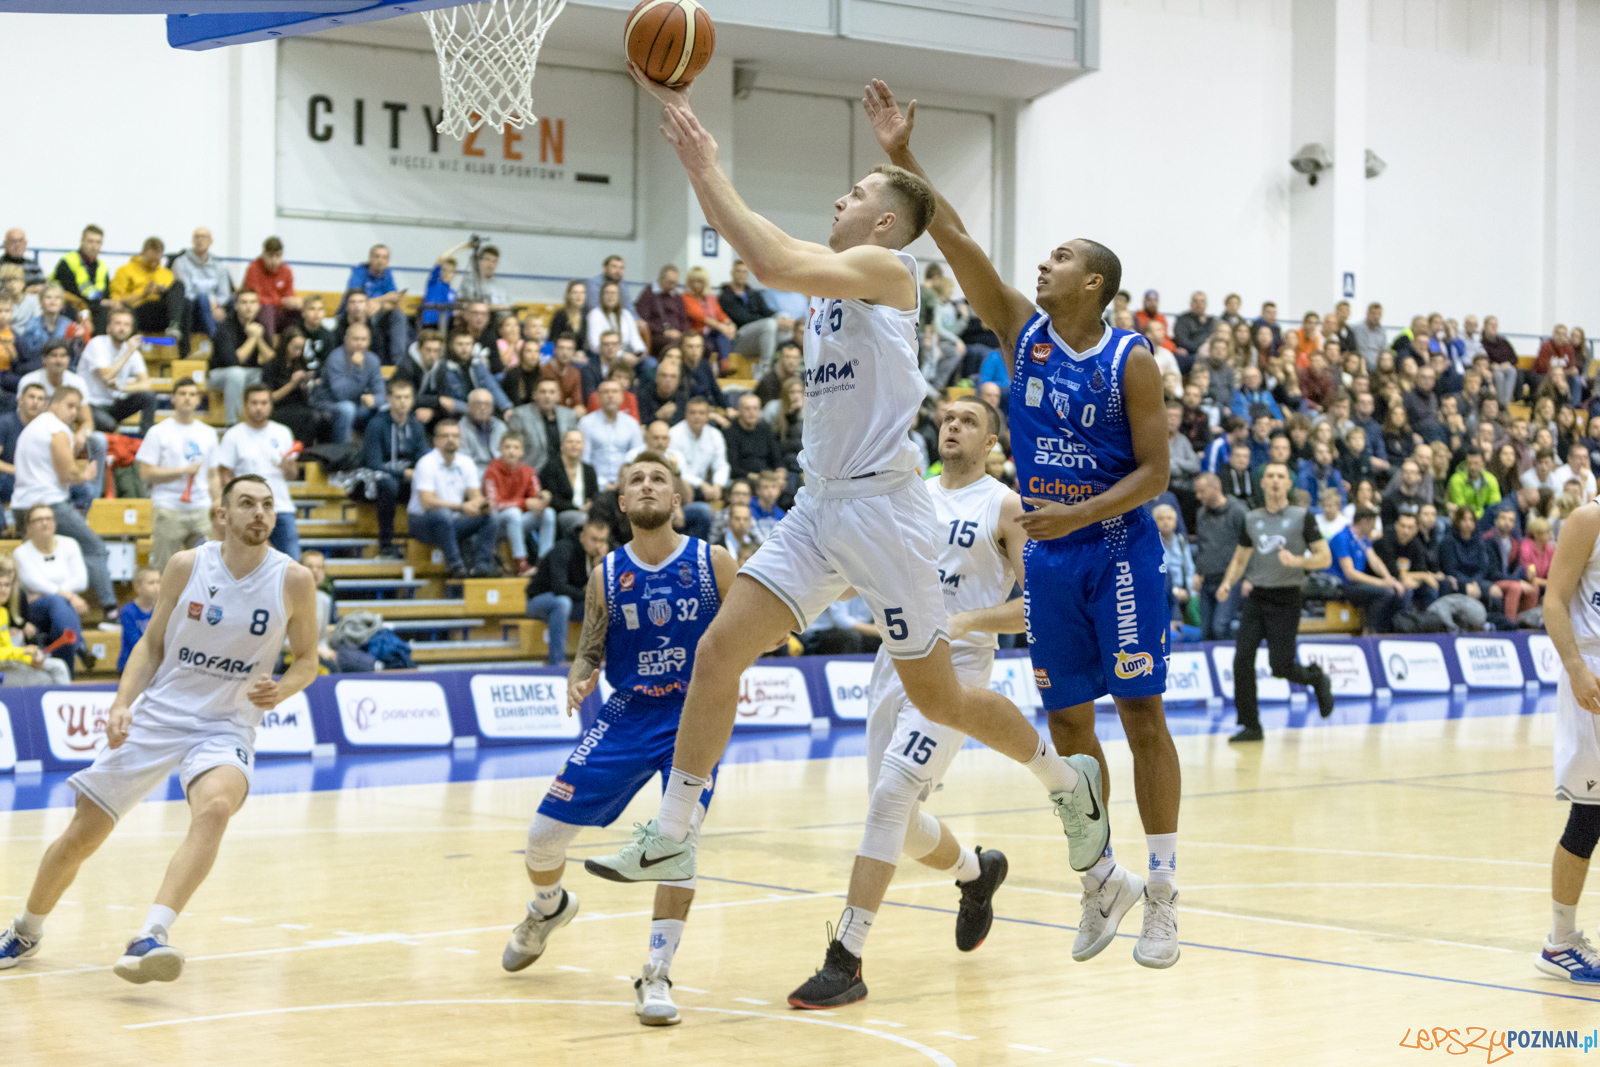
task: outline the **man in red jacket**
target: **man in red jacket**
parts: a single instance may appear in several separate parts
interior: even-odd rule
[[[485,469],[482,488],[499,535],[509,541],[518,576],[525,576],[535,569],[528,559],[529,539],[537,535],[540,558],[549,551],[555,537],[555,512],[550,508],[551,494],[541,489],[537,473],[530,467],[522,464],[524,445],[522,437],[507,433],[500,442],[500,454]]]
[[[264,241],[261,255],[249,265],[245,274],[243,288],[257,292],[261,307],[258,317],[269,337],[274,337],[280,329],[298,320],[302,301],[295,294],[295,286],[292,268],[285,262],[283,246],[280,239],[274,236]]]

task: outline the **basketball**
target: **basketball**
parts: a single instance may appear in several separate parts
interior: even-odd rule
[[[626,25],[625,42],[628,58],[642,70],[649,79],[671,87],[685,87],[703,70],[714,52],[715,28],[710,16],[697,0],[643,0],[632,10]]]

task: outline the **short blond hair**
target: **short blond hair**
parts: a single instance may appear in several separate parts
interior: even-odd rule
[[[891,164],[882,164],[873,168],[871,173],[884,175],[886,191],[896,207],[897,220],[907,225],[910,231],[900,246],[909,245],[926,231],[936,212],[937,200],[931,185],[923,178],[904,168]]]

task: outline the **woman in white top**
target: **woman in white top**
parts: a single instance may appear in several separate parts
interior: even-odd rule
[[[1341,505],[1342,499],[1338,489],[1330,486],[1322,489],[1319,495],[1320,511],[1315,518],[1324,540],[1331,540],[1333,536],[1349,525],[1349,520],[1343,512]]]
[[[1371,480],[1363,479],[1355,487],[1351,494],[1351,501],[1343,508],[1341,513],[1346,525],[1350,524],[1357,509],[1364,508],[1381,515],[1380,499]],[[1374,541],[1382,535],[1382,517],[1374,520],[1374,526],[1372,537]]]
[[[54,594],[63,597],[81,616],[90,609],[81,594],[88,588],[88,577],[83,555],[78,544],[70,538],[57,536],[55,518],[51,506],[40,504],[29,509],[27,516],[27,539],[13,553],[20,583],[27,593],[33,596]]]
[[[617,283],[607,283],[602,286],[599,296],[599,304],[588,312],[586,323],[586,346],[590,352],[599,353],[601,335],[608,330],[618,332],[623,351],[642,356],[646,353],[646,348],[635,314],[622,303],[620,287]]]

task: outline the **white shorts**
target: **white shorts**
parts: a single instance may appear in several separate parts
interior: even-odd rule
[[[909,700],[894,665],[881,651],[874,663],[868,694],[869,710],[866,728],[868,785],[869,798],[875,788],[879,772],[886,757],[896,758],[908,772],[925,784],[918,798],[923,801],[936,789],[969,736],[953,728],[933,723]],[[994,650],[958,644],[951,651],[958,679],[963,685],[988,688],[994,659]]]
[[[192,720],[190,725],[181,728],[153,722],[147,714],[136,709],[127,739],[120,748],[104,748],[90,766],[72,775],[67,783],[118,821],[177,770],[185,795],[192,781],[206,771],[225,765],[237,768],[244,774],[248,786],[252,782],[254,730],[226,720]]]
[[[893,491],[854,496],[802,488],[792,509],[739,572],[754,577],[786,603],[796,618],[796,632],[801,632],[848,588],[853,587],[871,610],[889,657],[918,660],[930,654],[938,640],[947,639],[947,612],[938,573],[936,535],[939,522],[931,496],[915,473],[878,475],[905,482]],[[869,489],[869,480],[863,480],[862,491]]]
[[[1567,674],[1563,669],[1558,680],[1555,728],[1553,741],[1556,794],[1560,798],[1578,803],[1600,804],[1600,718],[1577,706]],[[1591,671],[1600,673],[1600,655],[1582,647],[1584,661]]]

